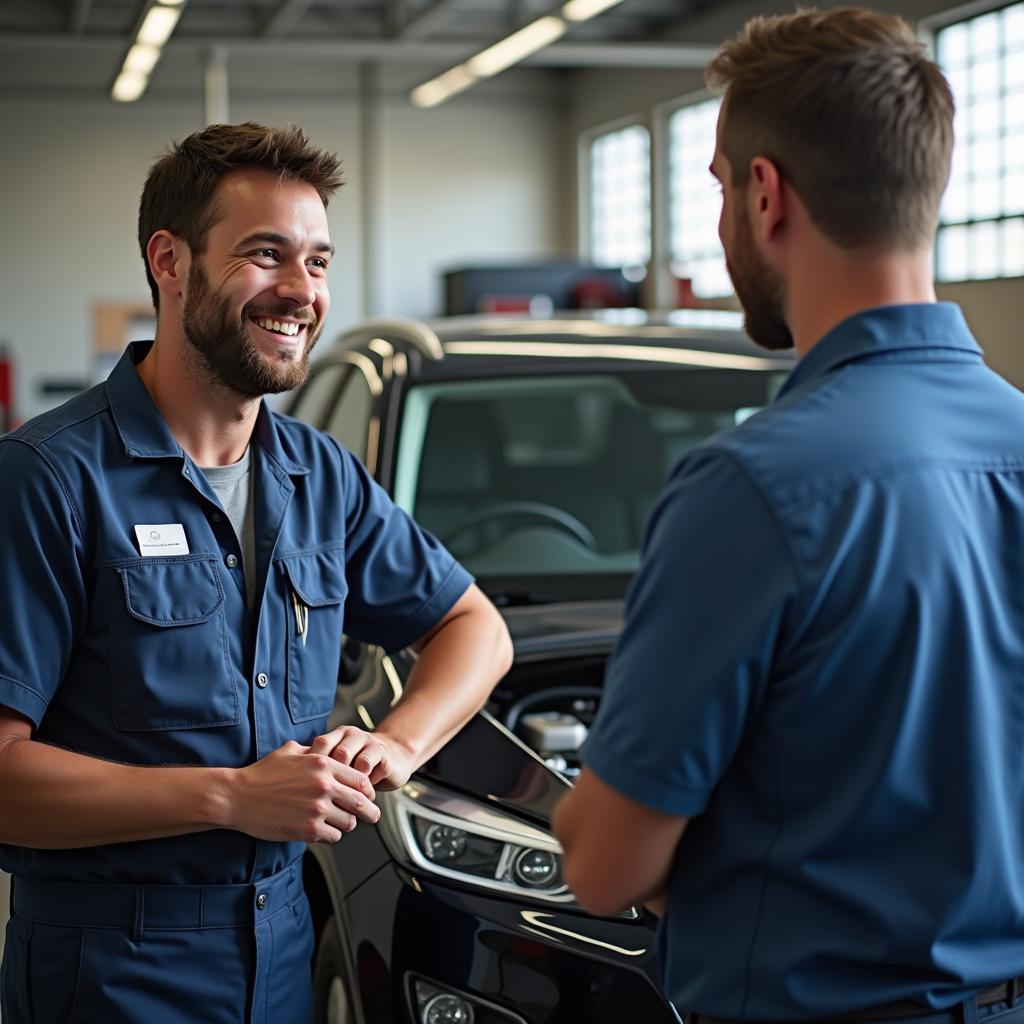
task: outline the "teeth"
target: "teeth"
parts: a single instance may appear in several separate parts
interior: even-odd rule
[[[259,327],[289,336],[293,336],[297,335],[300,329],[300,325],[296,323],[284,323],[266,318],[256,320]]]

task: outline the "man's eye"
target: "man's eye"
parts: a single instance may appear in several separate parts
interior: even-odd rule
[[[263,249],[256,250],[254,254],[255,255],[262,259],[277,260],[278,256],[277,250],[270,248],[261,248]]]
[[[319,269],[326,270],[328,263],[326,259],[321,257],[315,257],[309,261],[311,265]]]

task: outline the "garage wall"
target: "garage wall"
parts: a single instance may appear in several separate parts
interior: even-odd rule
[[[408,104],[405,85],[418,75],[407,67],[383,79],[371,105],[361,97],[355,71],[342,80],[335,69],[329,87],[300,84],[269,93],[258,69],[244,64],[232,77],[231,119],[302,123],[316,143],[343,155],[347,184],[328,209],[330,228],[338,252],[331,267],[332,308],[327,329],[329,336],[368,312],[422,316],[440,312],[440,271],[472,261],[542,259],[564,250],[573,225],[561,214],[563,107],[552,99],[550,73],[528,72],[435,111],[417,111]],[[92,371],[92,305],[98,301],[149,301],[135,236],[137,201],[148,167],[170,139],[180,139],[202,124],[200,92],[170,86],[137,104],[122,107],[102,98],[84,100],[58,89],[52,97],[9,97],[0,87],[0,132],[20,142],[3,157],[3,188],[0,197],[0,310],[0,342],[7,341],[16,361],[16,409],[24,419],[57,401],[38,396],[38,384],[45,376],[84,377]],[[372,235],[371,268],[363,268],[364,230]],[[359,151],[365,137],[374,153]],[[371,188],[361,179],[372,172]]]

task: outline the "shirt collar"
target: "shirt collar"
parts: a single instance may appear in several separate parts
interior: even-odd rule
[[[923,358],[981,358],[982,351],[971,334],[959,306],[948,302],[892,305],[873,308],[851,315],[829,331],[794,368],[781,391],[780,396],[827,374],[847,362],[872,356],[915,350]]]
[[[113,418],[128,456],[146,458],[173,457],[185,458],[185,454],[156,406],[137,371],[137,366],[146,356],[153,345],[153,341],[139,341],[130,343],[106,381],[106,390]],[[262,400],[253,437],[263,451],[289,475],[303,475],[309,472],[309,468],[296,462],[283,449],[276,422]]]

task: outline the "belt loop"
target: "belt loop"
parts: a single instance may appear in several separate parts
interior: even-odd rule
[[[978,1024],[978,1010],[976,996],[972,995],[967,999],[962,1002],[961,1007],[963,1019],[963,1024]]]
[[[199,928],[205,928],[205,900],[206,886],[199,886]]]
[[[134,916],[131,939],[135,943],[141,943],[143,938],[145,890],[143,886],[137,885],[135,888],[135,899]]]

